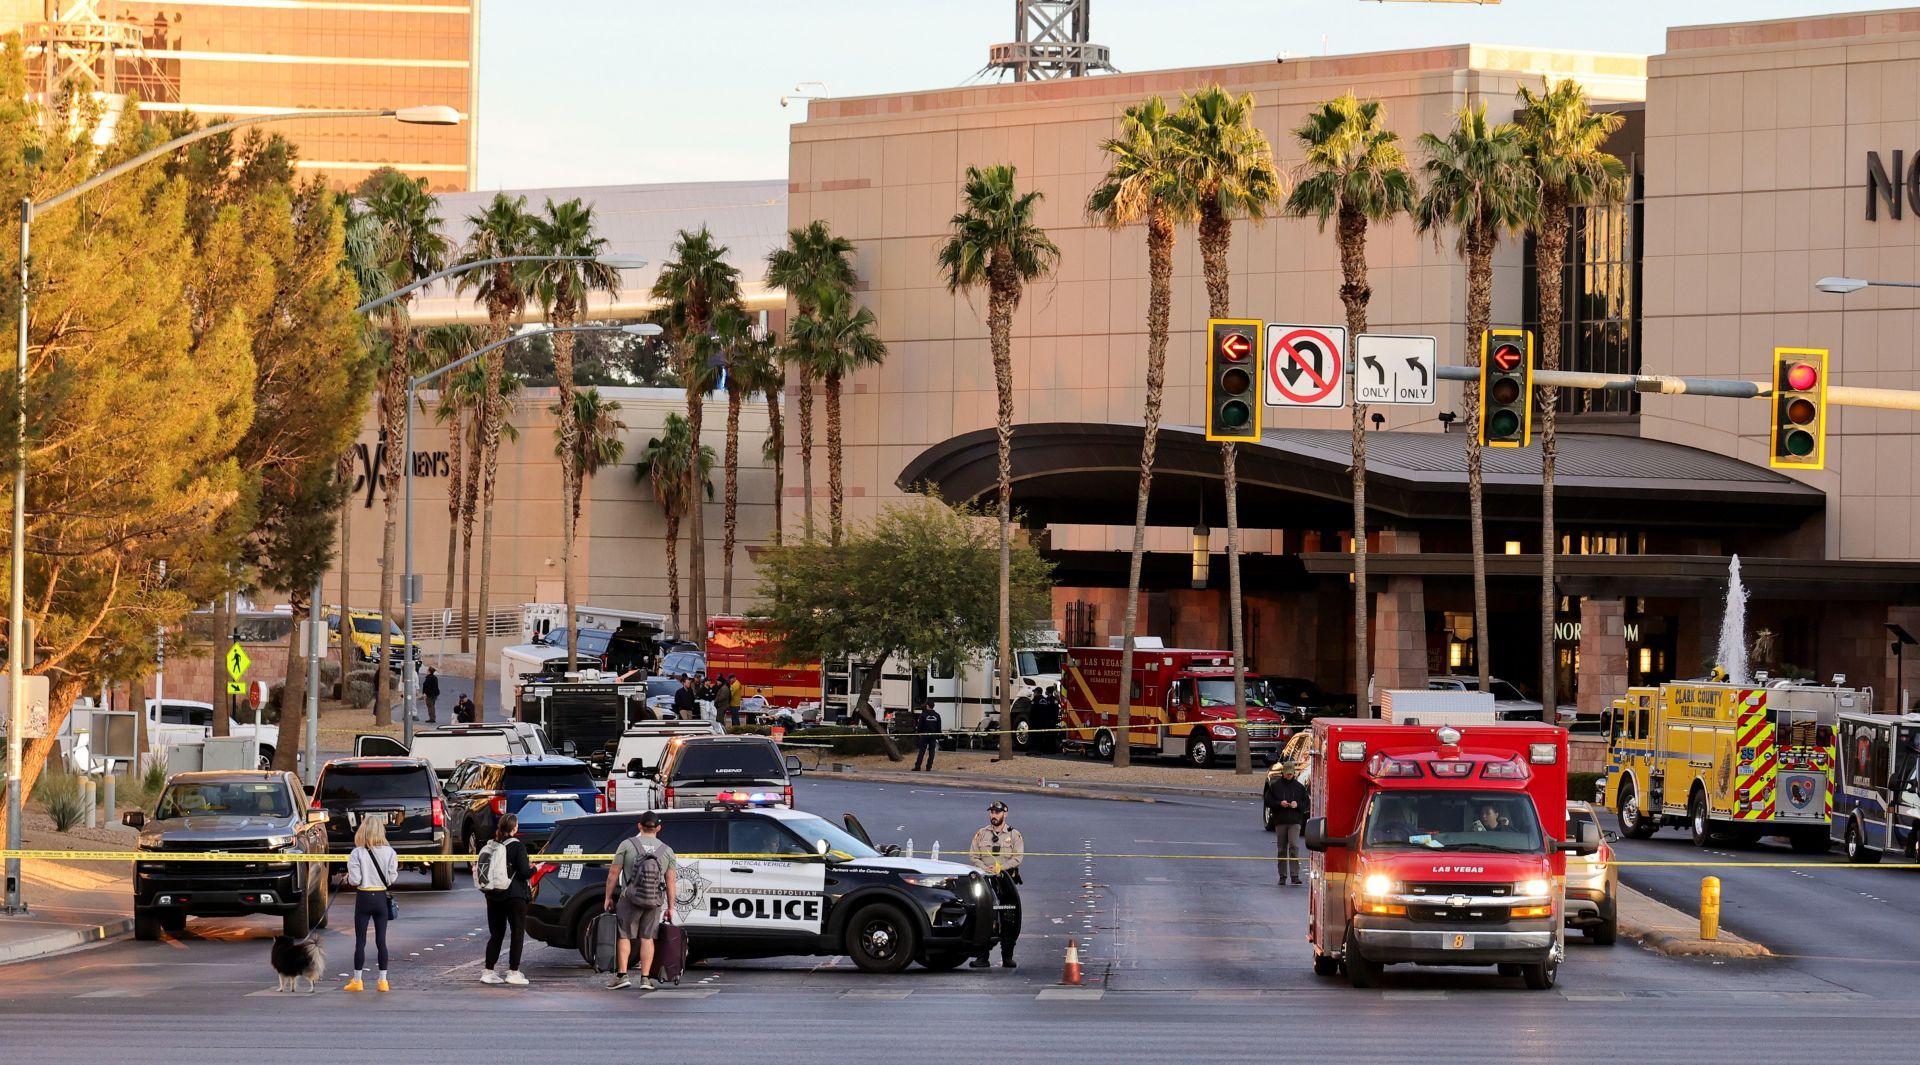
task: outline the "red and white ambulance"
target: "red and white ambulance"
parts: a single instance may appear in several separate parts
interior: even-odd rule
[[[1313,814],[1303,836],[1312,854],[1308,934],[1316,973],[1329,977],[1344,969],[1353,987],[1374,986],[1385,965],[1497,966],[1501,975],[1522,977],[1529,989],[1550,989],[1564,955],[1563,891],[1567,853],[1590,854],[1600,845],[1595,825],[1584,825],[1582,839],[1567,841],[1568,735],[1564,728],[1534,724],[1416,725],[1349,719],[1323,719],[1313,724],[1311,797]]]
[[[1135,646],[1127,739],[1136,752],[1183,758],[1202,768],[1233,756],[1241,717],[1233,700],[1233,656],[1227,651]],[[1068,742],[1091,749],[1097,758],[1111,759],[1119,735],[1117,709],[1122,649],[1082,647],[1068,651],[1062,681],[1062,716]],[[1277,757],[1285,738],[1281,716],[1265,706],[1266,688],[1257,675],[1246,676],[1248,742],[1256,757]]]

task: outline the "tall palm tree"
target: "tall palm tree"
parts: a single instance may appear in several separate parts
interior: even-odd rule
[[[1121,676],[1131,676],[1149,497],[1165,381],[1165,362],[1170,322],[1172,258],[1178,224],[1191,220],[1195,198],[1188,187],[1176,130],[1163,99],[1156,95],[1123,111],[1120,135],[1103,143],[1109,168],[1090,195],[1085,209],[1097,221],[1113,229],[1145,221],[1149,272],[1147,389],[1139,484],[1124,625]],[[1130,765],[1131,686],[1119,684],[1114,764]]]
[[[1457,248],[1467,264],[1466,334],[1469,365],[1476,366],[1491,314],[1492,259],[1500,234],[1518,232],[1536,217],[1538,206],[1537,184],[1525,159],[1520,128],[1510,123],[1488,123],[1484,104],[1460,109],[1452,129],[1443,137],[1423,132],[1419,141],[1427,158],[1422,166],[1427,188],[1416,210],[1419,228],[1436,236],[1449,229],[1458,233]],[[1466,436],[1476,649],[1480,690],[1491,690],[1483,512],[1482,453],[1478,430],[1480,396],[1477,381],[1465,385],[1465,419],[1470,429]]]
[[[876,320],[870,308],[860,305],[850,291],[828,291],[820,292],[820,302],[813,315],[795,321],[796,337],[811,355],[811,362],[820,372],[824,382],[829,464],[829,506],[830,542],[839,544],[844,526],[842,396],[845,377],[861,369],[884,361],[888,349],[875,333]]]
[[[576,198],[556,205],[551,199],[546,200],[543,214],[533,220],[533,244],[539,254],[576,257],[570,260],[538,263],[530,273],[530,288],[546,310],[549,325],[565,328],[577,325],[591,291],[615,291],[620,281],[617,268],[592,259],[604,253],[607,242],[597,235],[592,208]],[[552,337],[560,413],[556,433],[562,470],[563,498],[571,500],[580,493],[575,395],[573,361],[574,333],[557,331]],[[573,562],[576,534],[574,509],[562,508],[563,541],[562,585],[567,637],[567,669],[574,668],[577,652],[578,625],[574,623],[575,593]]]
[[[1562,283],[1566,243],[1573,210],[1580,206],[1622,203],[1628,194],[1625,164],[1601,147],[1625,120],[1619,113],[1593,113],[1578,82],[1568,79],[1548,85],[1538,97],[1523,86],[1519,91],[1520,112],[1517,121],[1523,132],[1524,151],[1540,188],[1540,213],[1534,228],[1541,368],[1558,371],[1561,357]],[[1557,388],[1541,387],[1542,517],[1541,689],[1543,706],[1553,708],[1558,698],[1554,629],[1558,601],[1554,572],[1558,542],[1554,508],[1554,482],[1557,451]]]
[[[741,378],[741,385],[748,397],[763,396],[767,404],[768,418],[768,433],[763,443],[762,459],[771,466],[774,476],[772,542],[777,546],[782,540],[784,480],[784,427],[781,402],[787,376],[789,345],[772,334],[758,338],[748,349],[744,357],[735,360],[733,372]]]
[[[951,292],[985,286],[988,292],[988,323],[998,402],[999,617],[996,674],[999,708],[1001,758],[1011,758],[1014,752],[1011,669],[1012,663],[1010,584],[1011,532],[1011,490],[1010,459],[1014,412],[1011,330],[1013,316],[1028,283],[1050,275],[1059,261],[1059,250],[1033,218],[1042,194],[1036,191],[1020,193],[1016,186],[1016,168],[1008,164],[984,168],[968,167],[962,189],[961,210],[950,219],[951,235],[938,252],[939,269]]]
[[[574,392],[574,420],[578,428],[574,441],[576,451],[572,461],[580,474],[576,479],[569,502],[577,526],[586,481],[602,469],[619,464],[624,456],[626,423],[617,417],[621,407],[620,402],[603,397],[594,386]],[[560,458],[560,443],[556,440],[555,455]],[[549,412],[558,415],[557,404]]]
[[[798,317],[810,317],[818,303],[818,292],[829,290],[851,290],[858,280],[851,260],[854,248],[850,240],[834,235],[823,220],[815,220],[804,227],[789,230],[787,244],[768,253],[766,281],[794,297]],[[797,387],[803,491],[803,528],[806,539],[813,538],[812,445],[812,388],[815,377],[807,360],[789,361]]]
[[[491,604],[493,514],[502,428],[500,415],[510,409],[497,403],[504,385],[505,350],[496,350],[484,358],[487,383],[482,394],[496,400],[481,409],[478,419],[481,454],[480,473],[481,559],[477,611],[480,620],[475,641],[475,679],[473,696],[477,720],[484,720],[486,705],[487,622]],[[534,217],[527,211],[525,197],[511,197],[499,192],[484,209],[466,219],[472,231],[463,256],[468,261],[526,254],[534,247]],[[529,271],[524,264],[501,263],[479,272],[460,275],[461,291],[471,288],[488,315],[486,341],[493,344],[505,338],[523,313],[528,299],[527,282]]]
[[[710,362],[713,352],[708,337],[717,309],[740,301],[739,270],[725,260],[730,249],[717,243],[704,224],[698,231],[679,231],[651,291],[654,298],[665,303],[662,314],[678,349],[682,380],[687,390],[687,419],[693,448],[700,448],[705,396],[713,388],[713,376],[695,362]],[[690,504],[687,511],[691,549],[689,580],[691,632],[696,640],[705,641],[707,622],[703,506]],[[697,500],[694,468],[688,466],[688,500]]]
[[[689,508],[691,484],[695,476],[704,487],[706,497],[711,499],[713,492],[710,476],[714,455],[710,447],[700,448],[699,470],[694,471],[691,427],[681,414],[668,414],[661,435],[649,439],[634,467],[636,479],[649,485],[665,519],[671,629],[676,635],[680,633],[680,596],[678,574],[678,547],[681,519]]]
[[[1254,96],[1235,97],[1216,85],[1187,96],[1173,120],[1188,176],[1184,184],[1196,197],[1197,235],[1212,318],[1231,318],[1229,254],[1233,219],[1239,215],[1260,221],[1276,208],[1284,195],[1282,179],[1275,167],[1269,142],[1253,122]],[[1224,441],[1221,445],[1226,512],[1231,650],[1234,658],[1234,701],[1242,720],[1246,717],[1244,616],[1241,584],[1237,504],[1237,444]],[[1237,774],[1252,772],[1250,738],[1244,725],[1236,729],[1235,764]]]
[[[724,488],[722,614],[732,614],[732,589],[738,506],[739,428],[741,407],[748,394],[746,377],[741,373],[743,366],[754,358],[753,352],[759,341],[753,334],[753,321],[739,304],[729,304],[715,313],[713,333],[728,405],[725,435],[723,484]]]
[[[458,547],[467,496],[464,482],[474,473],[465,463],[467,439],[473,428],[469,416],[477,396],[460,373],[443,378],[434,413],[437,422],[448,426],[448,503],[449,519],[445,597],[444,608],[451,618],[458,572]],[[477,333],[470,325],[448,324],[425,330],[423,341],[428,363],[436,368],[452,362],[478,346]]]
[[[1315,216],[1322,231],[1331,218],[1335,223],[1342,275],[1341,297],[1345,311],[1349,342],[1366,331],[1370,298],[1365,247],[1368,227],[1412,210],[1415,196],[1414,182],[1396,134],[1384,128],[1383,109],[1378,100],[1360,101],[1351,92],[1314,108],[1294,133],[1306,155],[1286,207],[1291,216]],[[1365,483],[1365,404],[1352,404],[1352,469],[1355,638],[1355,691],[1363,717],[1366,711],[1370,670]]]
[[[374,218],[351,197],[342,197],[338,199],[343,218],[343,256],[363,299],[370,299],[380,295],[387,289],[379,261],[379,229]],[[358,448],[357,444],[342,454],[336,467],[336,476],[345,489],[340,515],[339,588],[340,624],[345,625],[350,614],[350,535]],[[338,645],[338,662],[342,681],[352,669],[353,642],[343,631]],[[370,350],[381,345],[369,342]],[[367,332],[372,334],[372,325],[367,323]]]
[[[385,179],[366,198],[365,208],[376,230],[376,257],[385,285],[396,289],[436,272],[444,267],[450,244],[440,230],[437,200],[428,193],[426,179],[411,179],[389,170]],[[408,399],[407,386],[416,356],[408,309],[411,296],[388,304],[390,343],[378,405],[385,448],[384,475],[385,512],[380,601],[383,618],[380,656],[375,675],[384,677],[388,656],[388,635],[393,608],[395,566],[398,561],[397,518],[402,482],[403,420]],[[386,698],[387,684],[375,683],[375,720],[382,725],[392,722]],[[342,603],[343,641],[351,620]]]

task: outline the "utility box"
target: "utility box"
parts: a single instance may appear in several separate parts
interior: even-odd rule
[[[200,768],[207,771],[224,771],[257,770],[260,766],[259,744],[257,738],[250,736],[232,736],[228,737],[208,737],[201,746],[202,764]]]
[[[1387,690],[1380,693],[1381,719],[1390,723],[1430,726],[1450,725],[1454,726],[1489,725],[1497,722],[1494,696],[1491,692],[1417,689],[1413,690]]]

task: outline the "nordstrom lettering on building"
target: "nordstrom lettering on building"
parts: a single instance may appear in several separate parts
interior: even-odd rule
[[[1883,164],[1880,153],[1872,151],[1867,152],[1867,191],[1865,216],[1868,221],[1877,221],[1880,201],[1885,201],[1892,219],[1901,220],[1904,199],[1916,215],[1920,217],[1920,152],[1916,152],[1910,164],[1906,159],[1906,151],[1897,149],[1890,153],[1890,166]]]

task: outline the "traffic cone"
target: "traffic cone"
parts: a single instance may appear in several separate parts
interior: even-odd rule
[[[1078,985],[1082,984],[1081,973],[1081,968],[1076,939],[1070,939],[1066,952],[1062,980],[1062,985]]]

